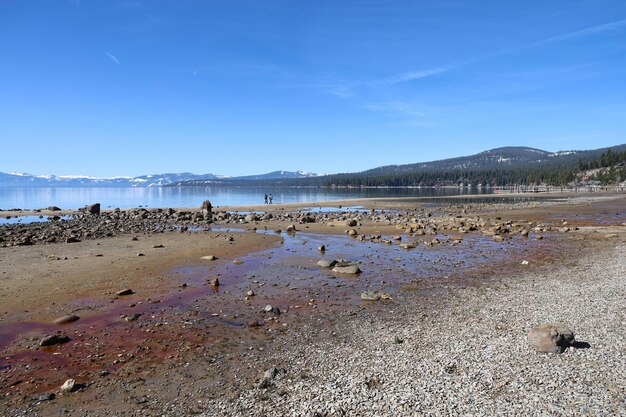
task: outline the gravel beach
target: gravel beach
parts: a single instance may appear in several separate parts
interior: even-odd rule
[[[327,329],[324,337],[304,329],[283,339],[267,362],[280,370],[265,388],[252,388],[237,397],[212,401],[199,407],[207,410],[201,415],[297,416],[515,415],[612,416],[626,415],[626,333],[624,327],[626,320],[626,247],[623,243],[609,246],[603,253],[589,254],[573,262],[536,272],[519,274],[485,286],[451,289],[438,307],[419,302],[409,293],[387,304],[383,311],[371,311]],[[575,331],[578,344],[560,355],[536,353],[528,344],[527,333],[530,328],[546,322],[565,322]]]

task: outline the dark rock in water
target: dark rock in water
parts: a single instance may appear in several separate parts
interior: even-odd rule
[[[565,325],[561,323],[548,323],[531,329],[528,334],[528,339],[530,344],[537,352],[544,353],[561,353],[568,347],[574,343],[575,339],[574,333]]]
[[[41,340],[40,345],[40,346],[44,347],[46,346],[50,346],[67,343],[71,340],[68,336],[62,334],[58,334],[56,335],[52,335],[46,336]]]
[[[117,292],[116,295],[121,296],[129,295],[133,294],[133,293],[132,289],[125,289]]]
[[[93,214],[95,215],[100,214],[101,207],[100,203],[97,203],[89,205],[85,208],[86,213]]]
[[[346,226],[350,227],[354,227],[357,226],[357,221],[355,219],[351,219],[346,222]]]
[[[65,324],[73,322],[79,320],[79,317],[75,315],[65,315],[54,320],[53,322],[56,324]]]

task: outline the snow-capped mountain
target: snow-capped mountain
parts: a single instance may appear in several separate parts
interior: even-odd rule
[[[230,177],[212,174],[174,173],[153,174],[134,177],[120,177],[102,178],[86,176],[72,176],[38,175],[11,172],[7,173],[0,172],[0,186],[23,186],[44,187],[48,186],[75,187],[156,187],[182,183],[196,183],[200,185],[222,184],[231,180],[243,181],[250,180],[263,180],[305,178],[314,177],[318,175],[302,171],[276,171],[267,174],[235,177]]]
[[[269,173],[258,175],[254,175],[237,177],[231,178],[237,180],[264,180],[281,179],[304,178],[316,177],[319,174],[311,173],[307,172],[298,170],[299,171],[286,171],[283,170],[279,171],[274,171]]]
[[[50,186],[73,187],[151,187],[167,185],[182,181],[199,180],[218,180],[224,178],[213,174],[208,174],[200,175],[189,173],[171,173],[147,175],[136,177],[120,177],[102,178],[86,176],[67,176],[45,175],[35,175],[24,173],[6,173],[0,172],[0,186],[26,186],[43,187]]]

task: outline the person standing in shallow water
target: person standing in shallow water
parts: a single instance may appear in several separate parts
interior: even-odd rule
[[[271,194],[269,194],[269,204],[272,204],[273,199],[273,195]]]
[[[268,195],[266,192],[264,195],[264,204],[268,204]]]

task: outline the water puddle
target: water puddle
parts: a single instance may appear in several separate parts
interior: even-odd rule
[[[7,216],[0,219],[0,226],[4,225],[21,224],[38,223],[60,221],[64,221],[71,220],[72,216],[68,215],[60,216],[45,216],[42,215],[38,216]]]
[[[236,258],[184,265],[170,270],[166,293],[160,299],[145,299],[139,294],[115,298],[109,303],[105,300],[75,300],[70,304],[80,308],[86,317],[70,324],[58,325],[46,323],[0,323],[0,372],[7,372],[7,379],[16,383],[23,371],[46,382],[51,369],[63,368],[66,375],[85,375],[102,371],[119,372],[136,362],[144,365],[178,355],[181,351],[230,343],[239,349],[289,326],[302,324],[321,314],[374,305],[360,298],[361,292],[369,290],[384,291],[394,298],[406,292],[407,285],[417,287],[416,296],[438,291],[437,280],[459,277],[479,276],[478,271],[494,269],[505,272],[507,264],[516,264],[538,252],[547,240],[541,242],[517,237],[501,243],[480,235],[465,235],[460,243],[453,246],[446,236],[430,236],[426,241],[436,237],[444,243],[432,247],[421,244],[413,249],[402,249],[396,244],[361,242],[345,236],[325,235],[298,232],[290,235],[284,234],[284,243],[278,247]],[[343,275],[315,265],[321,259],[347,260],[357,263],[362,272],[357,275]],[[63,330],[72,339],[68,344],[50,348],[38,348],[42,336]],[[241,229],[211,228],[215,232],[241,232]],[[268,305],[282,314],[266,310]],[[322,244],[327,249],[322,253],[318,249]],[[211,285],[216,277],[220,286]],[[39,390],[45,389],[43,382]]]

